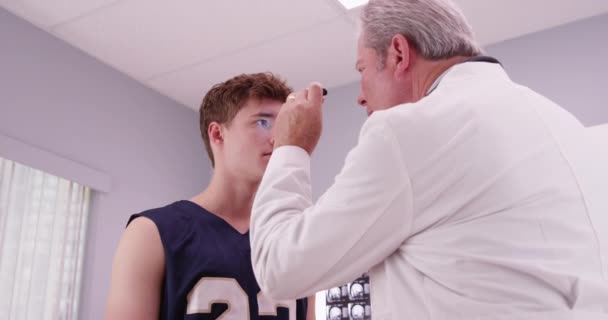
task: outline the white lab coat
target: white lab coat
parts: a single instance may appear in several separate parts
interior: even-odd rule
[[[270,296],[280,299],[301,297],[350,281],[369,270],[373,319],[608,319],[608,160],[601,161],[598,152],[608,159],[608,141],[595,139],[596,155],[580,144],[586,134],[584,127],[570,114],[552,102],[529,89],[512,82],[499,64],[471,62],[453,66],[430,95],[416,103],[400,105],[374,114],[364,124],[356,147],[351,151],[334,183],[315,204],[311,199],[310,158],[303,149],[291,145],[275,149],[254,201],[251,220],[252,262],[260,287]]]

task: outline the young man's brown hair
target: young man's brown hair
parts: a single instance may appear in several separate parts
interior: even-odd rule
[[[283,102],[292,91],[285,81],[277,76],[267,72],[268,73],[242,74],[232,78],[222,83],[217,84],[211,88],[204,98],[199,111],[200,117],[200,128],[207,152],[213,167],[215,162],[212,149],[210,145],[208,131],[209,125],[213,122],[229,125],[231,121],[244,105],[251,99],[268,99]]]

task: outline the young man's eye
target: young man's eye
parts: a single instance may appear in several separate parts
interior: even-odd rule
[[[264,128],[270,128],[271,126],[271,122],[267,119],[260,119],[256,121],[257,125]]]

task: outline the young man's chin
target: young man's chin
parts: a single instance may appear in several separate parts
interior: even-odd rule
[[[253,170],[249,176],[252,181],[259,183],[260,183],[263,177],[266,166],[266,164],[265,164],[263,165],[262,165],[254,171]]]

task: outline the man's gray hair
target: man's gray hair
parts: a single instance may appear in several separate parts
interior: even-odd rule
[[[476,56],[483,52],[475,40],[472,29],[458,7],[450,0],[371,0],[363,9],[361,15],[361,26],[366,46],[374,49],[380,58],[382,67],[392,37],[397,34],[403,35],[423,58],[430,60],[439,60],[459,56]]]

